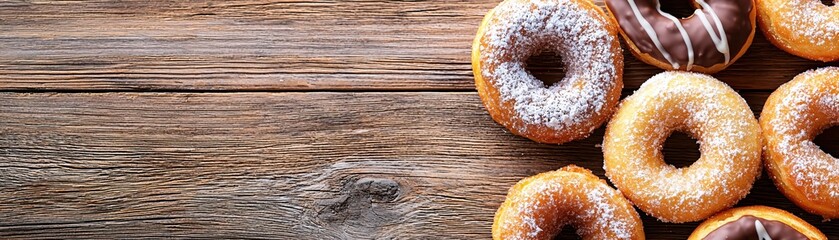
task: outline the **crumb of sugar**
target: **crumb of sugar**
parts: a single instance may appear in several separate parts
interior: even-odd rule
[[[494,16],[483,37],[485,45],[481,46],[481,60],[485,62],[481,70],[483,77],[497,88],[503,101],[513,101],[516,114],[525,125],[530,124],[543,125],[559,131],[569,130],[591,118],[607,105],[607,92],[616,86],[618,67],[612,64],[617,53],[613,52],[610,47],[617,39],[605,29],[608,20],[598,14],[594,16],[571,0],[541,0],[521,1],[509,0],[497,5]],[[552,48],[561,55],[566,71],[566,77],[558,83],[548,87],[526,70],[525,60],[544,48]],[[513,126],[519,130],[526,131],[526,126]]]

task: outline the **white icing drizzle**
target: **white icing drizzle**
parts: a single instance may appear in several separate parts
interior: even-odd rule
[[[703,0],[695,0],[703,8],[694,10],[694,15],[697,15],[706,30],[709,34],[717,50],[724,55],[726,65],[730,63],[730,50],[725,30],[718,16],[708,3]],[[651,25],[641,14],[634,0],[627,0],[636,18],[642,27],[653,42],[656,47],[662,54],[667,61],[671,64],[674,69],[678,69],[680,66],[663,47],[654,29]],[[661,15],[673,21],[678,29],[686,45],[688,58],[688,62],[686,68],[688,71],[692,68],[695,57],[693,46],[688,34],[679,19],[661,10],[660,2],[656,0],[656,9]],[[710,22],[702,11],[706,9],[713,21],[713,23]],[[719,34],[713,29],[716,28]]]
[[[706,30],[708,32],[718,51],[724,54],[726,66],[730,60],[730,51],[725,31],[718,16],[716,14],[714,10],[703,0],[695,0],[704,9],[708,11],[709,15],[713,18],[715,26],[719,32],[719,35],[711,28],[713,27],[706,17],[702,13],[700,9],[696,9],[694,13],[696,15],[698,15]]]
[[[755,220],[755,227],[758,235],[758,239],[761,240],[772,240],[772,239],[768,233],[765,228],[759,220]]]
[[[656,47],[668,62],[672,65],[674,69],[679,69],[680,65],[672,59],[670,55],[663,47],[654,29],[646,19],[644,19],[640,12],[640,11],[636,5],[634,0],[627,0],[630,5],[636,18],[653,42]]]
[[[686,68],[687,71],[690,71],[693,65],[694,60],[694,56],[693,47],[689,36],[687,32],[684,28],[681,22],[675,17],[668,13],[662,11],[660,2],[657,1],[656,4],[657,4],[656,8],[661,15],[673,21],[678,29],[685,43],[687,51],[688,61]]]

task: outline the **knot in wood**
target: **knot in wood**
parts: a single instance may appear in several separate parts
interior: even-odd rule
[[[400,195],[400,184],[392,179],[369,178],[361,178],[357,180],[350,179],[344,186],[339,195],[335,198],[318,202],[321,207],[317,216],[330,226],[338,228],[347,233],[365,233],[368,238],[371,233],[378,231],[380,227],[390,225],[404,215],[402,208],[394,203]]]
[[[368,195],[370,199],[374,202],[387,202],[395,200],[399,194],[399,184],[395,181],[388,179],[363,178],[356,181],[351,188],[351,192],[356,194],[360,193]]]

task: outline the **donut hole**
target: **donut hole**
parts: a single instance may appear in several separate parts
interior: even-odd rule
[[[836,1],[834,0],[821,0],[821,3],[827,6],[834,6]]]
[[[662,152],[665,162],[677,168],[681,168],[688,167],[694,163],[695,161],[699,159],[701,154],[699,150],[699,145],[696,140],[689,135],[680,131],[674,131],[665,141],[663,145]]]
[[[660,6],[662,11],[670,14],[678,18],[686,18],[690,16],[695,12],[696,8],[692,5],[692,1],[680,0],[670,1],[660,1]]]
[[[557,240],[567,240],[572,239],[577,240],[579,239],[580,240],[584,239],[580,236],[576,234],[576,231],[574,227],[570,225],[564,225],[559,234],[558,234],[552,239]]]
[[[839,158],[839,125],[825,129],[821,134],[819,134],[814,138],[813,142],[821,148],[821,150],[829,154],[835,158]]]
[[[559,54],[549,49],[547,49],[530,57],[526,61],[526,70],[532,74],[536,79],[540,79],[546,88],[562,81],[566,75],[564,62]]]

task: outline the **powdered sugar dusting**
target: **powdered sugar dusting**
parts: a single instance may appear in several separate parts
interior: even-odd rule
[[[839,67],[827,67],[802,73],[780,88],[773,96],[781,99],[781,103],[771,107],[767,106],[767,124],[763,125],[767,128],[767,132],[774,132],[773,136],[768,137],[767,151],[781,157],[773,160],[783,172],[788,172],[789,176],[802,193],[811,201],[830,202],[834,204],[839,204],[839,160],[822,151],[812,140],[819,132],[828,127],[839,125]]]
[[[577,234],[587,239],[637,239],[636,232],[641,226],[636,212],[623,197],[620,192],[610,187],[592,175],[588,177],[575,173],[569,174],[561,170],[541,174],[524,180],[518,184],[527,184],[517,193],[512,193],[505,204],[510,204],[500,213],[503,217],[497,224],[507,235],[503,235],[501,239],[547,239],[555,236],[564,225],[570,224],[576,228]],[[623,203],[616,203],[614,199],[620,199]]]
[[[513,101],[514,111],[523,124],[513,127],[523,132],[527,130],[527,124],[543,125],[558,131],[580,131],[579,127],[581,123],[585,123],[602,109],[607,107],[607,92],[621,85],[618,72],[623,66],[614,64],[616,58],[621,57],[621,52],[613,52],[610,46],[617,41],[616,35],[607,31],[605,27],[610,23],[602,14],[592,15],[572,0],[506,0],[496,7],[494,15],[482,38],[481,59],[484,63],[481,70],[482,76],[497,88],[504,102]],[[525,69],[525,59],[547,47],[552,48],[562,56],[566,71],[566,78],[548,88]]]
[[[791,31],[797,35],[797,38],[802,40],[806,39],[812,44],[839,47],[839,7],[827,7],[818,0],[785,0],[783,1],[777,1],[782,5],[777,7],[781,12],[781,18],[772,20],[777,21],[780,26]],[[814,27],[806,27],[808,26],[816,26]]]
[[[728,86],[709,76],[703,74],[680,72],[665,72],[654,76],[642,85],[638,91],[624,101],[609,126],[603,146],[605,159],[604,168],[608,177],[620,189],[640,208],[649,214],[667,222],[684,222],[701,220],[720,210],[729,207],[745,196],[759,173],[761,143],[759,126],[747,103]],[[661,150],[666,139],[675,130],[683,131],[699,140],[701,157],[688,168],[679,168],[666,164]]]

